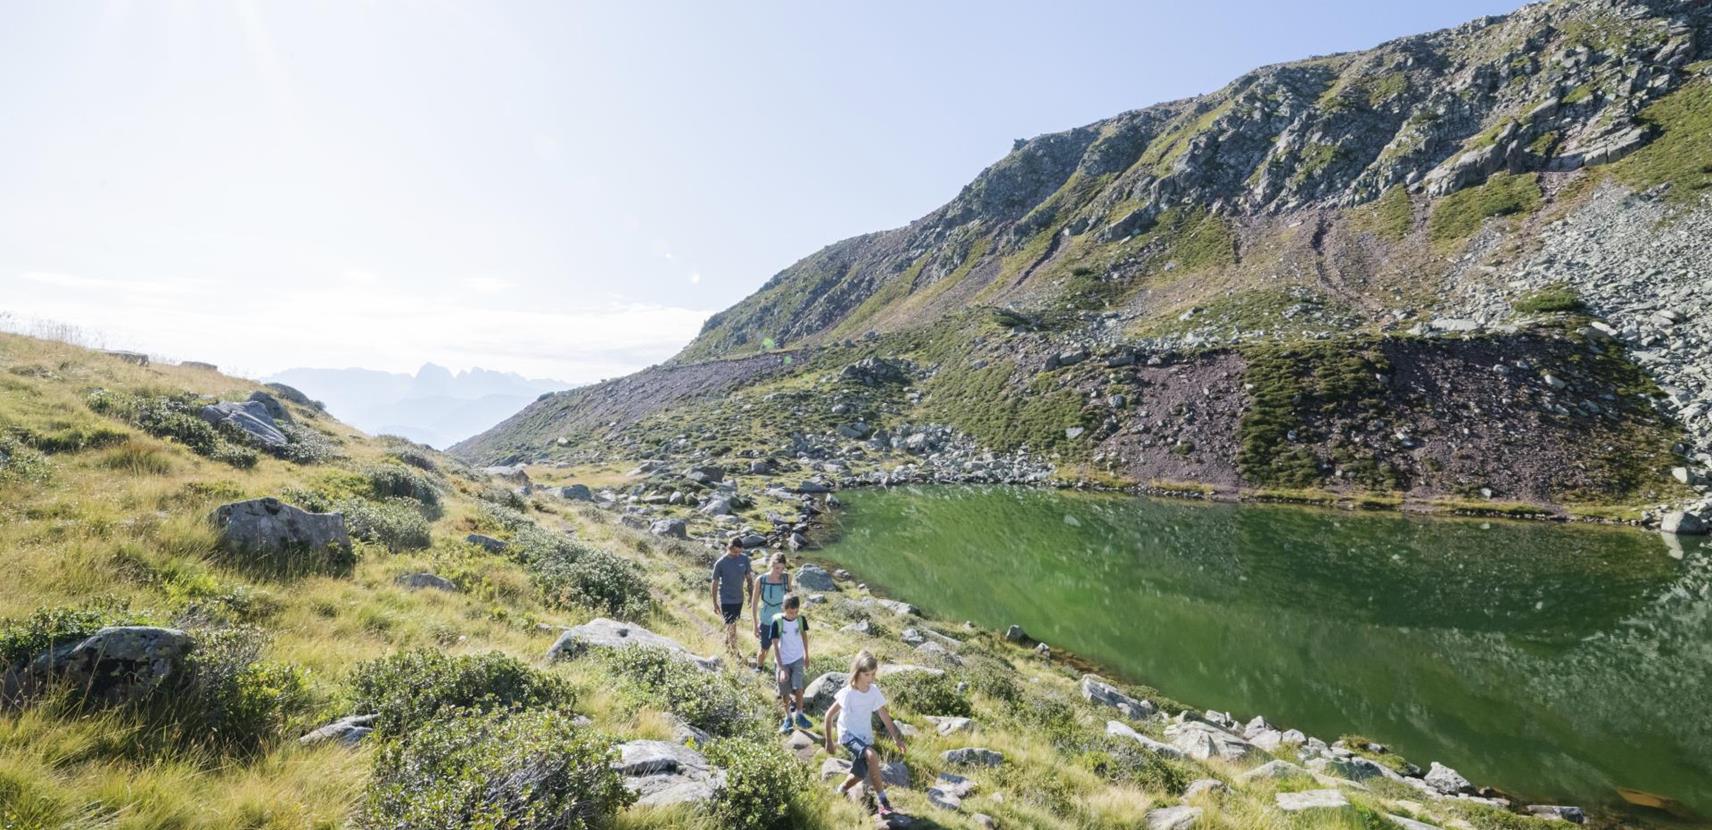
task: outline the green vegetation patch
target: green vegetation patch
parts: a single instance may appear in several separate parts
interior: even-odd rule
[[[1585,307],[1580,295],[1568,284],[1559,282],[1549,285],[1519,297],[1512,302],[1512,308],[1519,313],[1528,314],[1561,313],[1573,313],[1583,311]]]
[[[1094,423],[1083,396],[1077,391],[1037,388],[1026,392],[1011,381],[1013,368],[1008,362],[979,369],[958,369],[940,372],[928,384],[929,395],[923,404],[932,418],[952,425],[973,437],[984,446],[1008,453],[1025,445],[1034,450],[1059,450],[1078,455],[1081,447],[1066,436],[1066,430],[1075,427],[1091,428]]]
[[[719,739],[710,743],[704,750],[708,760],[726,772],[726,782],[715,794],[713,812],[723,826],[743,830],[762,830],[808,826],[811,813],[799,803],[809,788],[808,770],[790,754],[781,751],[770,742],[741,739]]]
[[[727,672],[709,672],[666,650],[652,647],[633,647],[621,649],[597,649],[596,653],[604,664],[623,684],[625,691],[639,703],[655,706],[677,715],[693,726],[718,736],[738,736],[761,727],[766,721],[753,697]]]
[[[1429,235],[1433,241],[1442,243],[1460,240],[1470,235],[1488,218],[1531,213],[1539,208],[1542,198],[1537,175],[1532,173],[1522,174],[1497,173],[1482,185],[1462,190],[1444,197],[1434,205],[1428,223]]]
[[[131,424],[156,437],[168,439],[183,444],[199,455],[240,468],[254,467],[258,457],[256,452],[243,444],[241,439],[204,421],[198,414],[204,404],[197,396],[185,393],[152,396],[97,389],[88,396],[87,403],[91,410]]]
[[[1687,85],[1653,103],[1640,113],[1639,120],[1658,131],[1657,137],[1646,146],[1610,166],[1618,180],[1643,191],[1662,184],[1670,184],[1669,200],[1678,204],[1692,203],[1712,186],[1712,81],[1700,80]]]
[[[437,650],[422,648],[397,653],[358,665],[351,678],[351,711],[381,714],[374,727],[383,736],[402,736],[435,721],[433,732],[443,728],[437,721],[452,712],[503,712],[528,708],[570,709],[576,697],[567,681],[500,652],[452,657]]]
[[[355,826],[372,830],[407,827],[422,830],[458,830],[462,828],[505,828],[509,830],[588,830],[609,825],[616,814],[636,800],[611,765],[611,740],[574,724],[569,713],[549,709],[515,713],[463,713],[384,746],[374,761],[372,778]]]
[[[1375,234],[1388,241],[1399,241],[1406,237],[1414,227],[1414,205],[1406,187],[1394,186],[1385,191],[1373,204],[1369,222],[1369,226]]]
[[[1373,341],[1346,340],[1294,344],[1258,345],[1245,349],[1245,384],[1250,387],[1251,403],[1239,426],[1240,447],[1237,460],[1240,471],[1251,484],[1269,487],[1302,488],[1318,485],[1326,478],[1321,466],[1330,459],[1320,459],[1310,447],[1319,436],[1311,433],[1310,420],[1332,417],[1360,420],[1375,417],[1383,410],[1384,387],[1378,377],[1389,370],[1388,362]],[[1384,470],[1373,469],[1373,479],[1385,479]],[[1376,480],[1364,483],[1387,485],[1393,482]]]

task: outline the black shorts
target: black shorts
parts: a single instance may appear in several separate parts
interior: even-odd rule
[[[738,603],[721,603],[721,611],[724,623],[728,625],[735,623],[740,619],[744,605],[740,602]]]

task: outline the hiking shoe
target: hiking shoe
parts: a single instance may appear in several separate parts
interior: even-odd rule
[[[882,818],[889,818],[896,812],[888,803],[880,802],[877,807],[877,815]]]
[[[795,716],[795,723],[797,727],[806,730],[812,729],[813,725],[812,720],[799,711]]]
[[[782,722],[779,730],[780,734],[790,734],[794,728],[793,720],[787,716]]]

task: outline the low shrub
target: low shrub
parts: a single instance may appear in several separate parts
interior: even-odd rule
[[[610,740],[573,725],[568,714],[547,710],[512,713],[457,713],[454,717],[384,745],[376,757],[367,794],[354,824],[362,828],[411,828],[419,830],[486,828],[513,830],[582,830],[603,826],[636,799],[613,768]]]
[[[136,624],[142,622],[140,618],[110,609],[92,608],[40,608],[27,618],[0,621],[0,668],[11,666],[35,656],[55,646],[82,640],[108,625]]]
[[[394,498],[379,502],[362,498],[351,498],[339,503],[335,508],[344,515],[349,532],[353,537],[383,545],[393,552],[424,549],[432,545],[432,536],[429,522],[422,513],[418,501],[402,498]]]
[[[959,672],[959,677],[970,685],[971,689],[999,701],[1012,704],[1021,698],[1022,689],[1016,680],[1016,669],[998,660],[979,657],[969,659],[964,669]]]
[[[490,505],[517,513],[517,517],[494,517],[503,524],[518,520],[528,522],[521,514],[527,510],[528,504],[522,495],[509,489],[495,486],[489,486],[478,492],[477,497]]]
[[[0,436],[0,484],[12,482],[44,482],[51,477],[52,466],[44,454],[11,436]]]
[[[1189,770],[1146,749],[1130,738],[1113,736],[1100,736],[1094,739],[1075,756],[1076,763],[1111,782],[1132,784],[1149,792],[1160,792],[1179,796],[1195,776]]]
[[[430,473],[438,473],[438,466],[430,454],[423,449],[405,439],[397,439],[399,444],[389,449],[388,455],[403,464]]]
[[[574,691],[564,679],[532,667],[512,657],[497,652],[453,657],[433,649],[417,649],[397,653],[361,664],[354,671],[351,682],[351,711],[381,714],[375,728],[385,735],[401,735],[453,709],[486,712],[535,707],[568,709],[574,702]]]
[[[723,826],[743,830],[767,830],[803,826],[794,809],[796,796],[808,788],[808,776],[804,767],[771,743],[736,739],[720,739],[706,747],[706,755],[712,763],[726,771],[726,782],[715,795],[713,812]]]
[[[708,672],[663,649],[643,647],[620,649],[603,649],[597,653],[611,671],[625,682],[631,692],[642,701],[678,715],[692,725],[715,735],[735,736],[757,727],[764,719],[755,699],[727,673]]]
[[[578,550],[570,556],[560,553],[536,560],[533,564],[534,578],[548,603],[555,606],[587,608],[617,619],[637,620],[646,615],[652,603],[642,567],[633,561],[599,549],[577,546]]]
[[[283,459],[299,464],[321,464],[339,457],[338,441],[311,427],[287,422],[282,422],[275,424],[279,429],[291,442],[279,451],[278,455]]]
[[[381,464],[367,467],[363,471],[373,498],[377,500],[400,498],[416,501],[423,506],[425,515],[429,518],[437,518],[441,507],[439,489],[431,479],[417,470],[400,464]]]
[[[881,684],[888,699],[900,708],[922,715],[967,717],[973,713],[967,698],[957,690],[956,682],[948,675],[919,672],[909,672],[888,677]]]
[[[153,436],[179,442],[200,455],[239,468],[254,467],[258,457],[255,451],[233,439],[233,437],[205,421],[198,414],[203,404],[196,396],[188,394],[141,396],[107,390],[95,390],[85,400],[92,411],[130,423]]]
[[[1512,302],[1512,308],[1519,313],[1528,314],[1567,312],[1577,312],[1583,310],[1584,305],[1578,293],[1569,285],[1562,283],[1554,283],[1518,298]]]
[[[196,646],[187,660],[183,679],[174,693],[153,704],[155,719],[169,724],[177,744],[208,749],[222,755],[247,755],[263,750],[288,732],[312,709],[313,699],[306,674],[296,666],[259,659],[265,640],[254,628],[203,629],[193,633]]]

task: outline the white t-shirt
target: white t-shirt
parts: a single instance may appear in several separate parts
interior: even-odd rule
[[[887,701],[876,682],[871,684],[865,693],[847,685],[835,695],[835,700],[841,707],[839,722],[839,740],[842,744],[850,737],[857,737],[869,744],[873,744],[872,718],[875,712],[886,705]]]
[[[804,658],[806,651],[801,634],[807,630],[807,617],[800,615],[793,621],[782,613],[774,615],[770,623],[772,639],[778,642],[780,664],[787,665]]]

